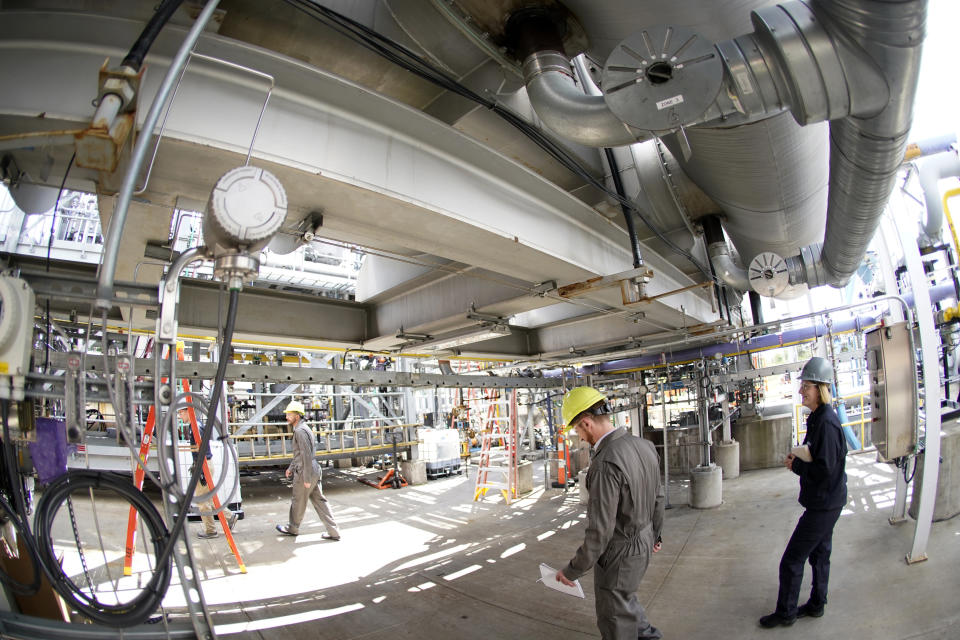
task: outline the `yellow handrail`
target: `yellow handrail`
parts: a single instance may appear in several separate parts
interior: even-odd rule
[[[393,440],[386,435],[392,429],[401,428],[402,438],[396,442],[398,447],[408,447],[419,442],[407,438],[408,427],[420,426],[416,424],[404,424],[373,427],[364,427],[349,429],[323,430],[312,429],[315,439],[319,436],[324,438],[326,446],[322,448],[318,444],[314,455],[337,453],[350,453],[361,454],[368,451],[379,450],[393,446]],[[292,433],[276,433],[246,434],[231,437],[237,444],[239,462],[290,459],[292,454]],[[265,445],[265,454],[258,453],[255,444],[261,442]],[[350,435],[354,444],[345,446]],[[332,441],[339,441],[339,446],[331,446]],[[242,446],[245,442],[250,444],[246,447]]]

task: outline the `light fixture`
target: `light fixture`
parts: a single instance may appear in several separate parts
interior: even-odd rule
[[[484,324],[477,326],[470,327],[446,334],[435,336],[428,340],[412,345],[413,347],[427,351],[437,351],[454,348],[490,339],[502,337],[512,334],[509,326],[505,324]]]

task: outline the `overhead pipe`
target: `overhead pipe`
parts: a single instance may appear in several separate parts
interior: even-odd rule
[[[616,147],[652,139],[651,133],[630,127],[610,111],[603,96],[589,95],[577,83],[571,67],[571,61],[564,52],[562,22],[554,19],[548,9],[530,8],[514,12],[508,19],[505,33],[516,58],[523,61],[522,70],[529,99],[541,121],[550,129],[567,139],[594,147]]]
[[[842,118],[831,122],[830,185],[826,227],[822,251],[823,281],[807,282],[812,285],[829,284],[836,287],[844,286],[857,269],[875,232],[896,180],[896,175],[906,147],[919,71],[926,14],[927,0],[880,1],[872,0],[819,0],[811,3],[815,14],[830,32],[841,61],[845,90],[838,91],[838,98],[848,96],[849,106]],[[874,68],[880,72],[890,96],[879,109],[868,97],[873,84],[864,82]],[[851,40],[860,46],[847,44]]]
[[[687,341],[654,345],[642,349],[647,354],[583,367],[582,374],[608,374],[651,367],[664,364],[678,364],[706,358],[729,356],[743,351],[754,352],[804,342],[826,336],[830,332],[836,334],[851,331],[861,331],[878,323],[887,315],[884,311],[878,314],[861,315],[833,321],[830,327],[821,322],[805,327],[756,336],[742,342],[728,342],[678,350],[670,349]],[[836,308],[815,312],[790,319],[794,321],[891,300],[899,300],[905,310],[915,308],[914,299],[910,293],[902,296],[885,296],[872,300],[862,301]],[[956,297],[952,285],[940,285],[929,289],[931,303]],[[762,324],[758,329],[775,328],[787,321],[772,321]],[[544,370],[544,377],[558,376],[560,370]],[[741,330],[727,330],[720,335],[730,335]],[[670,354],[664,363],[663,354]]]
[[[538,115],[555,131],[581,143],[596,146],[614,146],[644,139],[644,132],[680,131],[689,126],[728,126],[753,122],[789,110],[800,126],[831,120],[830,182],[826,229],[822,248],[812,245],[791,259],[790,284],[843,286],[855,272],[876,229],[892,188],[904,153],[918,75],[927,0],[811,0],[808,4],[796,0],[752,12],[753,32],[707,49],[697,43],[699,55],[684,61],[660,61],[642,68],[633,55],[634,70],[611,55],[604,73],[606,108],[575,89],[557,24],[534,11],[516,12],[510,19],[515,51],[523,61],[529,98]],[[655,100],[662,93],[676,93],[675,84],[690,99],[671,105]],[[698,63],[707,71],[698,76],[689,70]],[[652,66],[663,66],[663,72],[651,77]],[[725,254],[719,248],[715,251],[722,264]],[[684,75],[679,72],[679,62],[685,62]],[[733,271],[729,277],[743,284]]]
[[[728,61],[726,89],[735,89],[741,84],[750,89],[749,77],[772,80],[778,93],[800,126],[829,119],[831,136],[829,195],[824,243],[805,246],[797,256],[787,257],[790,284],[844,286],[859,267],[895,183],[896,173],[904,154],[918,75],[927,0],[880,2],[873,0],[815,0],[807,4],[795,1],[759,10],[752,14],[754,33],[717,46],[721,52],[747,50],[752,42],[762,55],[744,59],[743,70],[749,69],[752,75],[729,73],[735,68]],[[759,80],[754,88],[762,95],[768,92],[769,85]],[[760,99],[763,104],[773,101],[771,94]]]
[[[907,162],[922,157],[948,152],[952,150],[956,151],[955,146],[957,142],[957,134],[953,133],[926,139],[918,141],[908,144],[902,161]]]

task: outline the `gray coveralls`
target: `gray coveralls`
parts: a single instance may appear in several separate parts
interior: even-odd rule
[[[308,499],[312,504],[331,538],[340,538],[340,533],[322,489],[321,482],[321,469],[315,458],[314,436],[308,425],[301,418],[293,432],[293,458],[288,468],[293,481],[293,498],[289,512],[288,532],[297,534],[306,509]],[[312,488],[305,487],[304,482],[310,483]]]
[[[659,638],[663,635],[650,624],[636,594],[661,531],[664,515],[663,491],[659,473],[659,457],[652,442],[631,435],[623,429],[617,429],[599,442],[586,476],[586,486],[589,494],[587,525],[584,541],[562,573],[569,579],[575,580],[595,566],[594,575],[597,624],[604,640],[633,640],[637,638]]]

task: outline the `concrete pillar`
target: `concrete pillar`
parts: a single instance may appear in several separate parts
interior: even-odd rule
[[[589,496],[586,486],[586,479],[587,471],[583,470],[578,473],[577,479],[579,490],[579,503],[583,505],[587,505]]]
[[[412,460],[414,461],[400,460],[400,467],[401,473],[409,485],[419,485],[426,484],[427,480],[426,467],[426,462],[423,460]]]
[[[740,469],[745,470],[782,467],[783,461],[790,452],[794,439],[793,416],[789,414],[779,416],[762,418],[758,416],[750,417],[742,417],[733,425],[732,432],[733,437],[740,445]]]
[[[740,447],[738,442],[733,440],[718,442],[715,447],[716,464],[722,468],[722,479],[731,479],[739,477],[740,473]]]
[[[523,461],[518,464],[517,491],[519,496],[533,491],[533,463],[529,461]]]
[[[719,506],[722,502],[722,469],[714,464],[704,467],[698,467],[690,472],[691,483],[690,492],[690,504],[691,508],[704,509]]]

